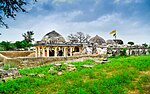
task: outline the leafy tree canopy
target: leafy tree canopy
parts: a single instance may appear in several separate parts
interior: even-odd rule
[[[88,42],[90,37],[90,35],[86,34],[85,36],[85,34],[81,32],[77,32],[76,34],[70,34],[68,37],[69,41],[73,43],[74,42],[80,42],[78,43]]]
[[[15,48],[14,44],[10,42],[6,41],[2,41],[0,44],[1,51],[2,50],[14,50]]]
[[[148,44],[144,43],[144,44],[141,45],[145,47],[147,48],[148,46]]]
[[[21,35],[23,36],[25,41],[28,43],[32,43],[32,41],[34,41],[33,35],[34,35],[33,31],[26,31],[28,32]]]
[[[8,25],[4,22],[4,18],[11,18],[15,19],[17,12],[26,12],[25,8],[23,7],[28,4],[27,1],[28,0],[0,0],[0,27],[5,26],[7,29],[8,27]],[[38,0],[33,0],[35,2]]]
[[[134,42],[130,41],[131,42],[127,42],[129,43],[127,44],[134,45]]]

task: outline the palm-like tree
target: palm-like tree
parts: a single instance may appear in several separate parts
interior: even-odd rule
[[[142,43],[143,49],[143,54],[146,54],[145,48],[146,50],[148,48],[148,44],[144,43],[143,45]]]
[[[134,42],[131,41],[127,43],[130,45],[129,48],[129,56],[130,54],[130,49],[133,44],[134,46]]]
[[[32,38],[34,34],[33,31],[26,31],[28,32],[21,35],[25,38],[23,39],[29,43],[33,43],[31,42],[34,41],[34,38]]]

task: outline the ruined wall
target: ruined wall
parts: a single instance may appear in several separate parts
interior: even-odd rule
[[[36,57],[38,58],[34,57],[30,58],[32,57],[23,57],[17,58],[5,59],[4,64],[6,62],[7,63],[11,63],[15,64],[17,68],[31,67],[38,66],[46,64],[54,63],[59,62],[65,62],[69,60],[72,60],[82,58],[94,58],[101,57],[99,58],[104,57],[108,57],[105,55],[101,56],[95,55],[90,55],[92,56],[86,55],[82,56],[75,56],[61,57]]]
[[[5,56],[10,58],[21,57],[27,57],[29,55],[33,53],[33,51],[0,51],[0,55],[1,54]]]

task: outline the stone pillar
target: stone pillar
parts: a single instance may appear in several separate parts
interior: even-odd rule
[[[72,51],[75,51],[75,47],[72,47]]]
[[[57,52],[58,54],[57,48],[56,46],[54,52],[55,50],[54,55],[56,58],[57,56]]]
[[[46,48],[47,53],[47,57],[49,57],[49,47]]]
[[[41,51],[40,47],[36,47],[38,48],[38,57],[42,56],[41,55],[40,52],[41,54],[40,50]]]
[[[70,46],[70,56],[72,56],[73,50],[72,46],[71,48]]]
[[[38,55],[37,52],[38,50],[36,46],[35,49],[35,57],[39,56]]]
[[[64,47],[64,57],[68,56],[68,52],[67,49],[68,51],[67,47]]]
[[[82,53],[82,49],[83,48],[79,47],[79,52]]]
[[[61,49],[61,47],[58,47],[59,52]]]
[[[42,57],[45,57],[45,49],[46,48],[42,47]]]

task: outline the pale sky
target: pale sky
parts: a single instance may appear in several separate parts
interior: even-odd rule
[[[114,38],[108,33],[111,31],[115,29],[117,30],[117,38],[122,39],[126,44],[128,41],[132,41],[138,44],[146,43],[150,44],[150,0],[38,0],[37,4],[32,4],[32,2],[29,3],[31,4],[26,6],[26,10],[28,10],[28,13],[18,13],[16,18],[15,20],[11,19],[5,19],[4,21],[8,24],[9,28],[10,29],[0,28],[0,33],[1,31],[2,35],[0,35],[0,41],[14,41],[21,40],[23,39],[22,34],[30,30],[34,31],[34,35],[35,41],[41,40],[44,35],[49,32],[53,30],[55,30],[59,33],[66,38],[69,34],[73,33],[74,34],[77,32],[82,32],[86,34],[88,34],[93,37],[93,36],[98,35],[105,39],[105,40]]]

